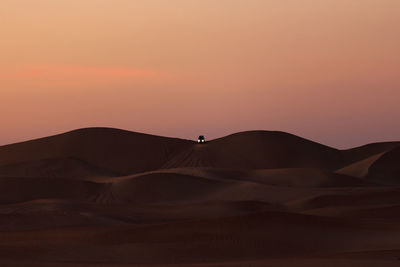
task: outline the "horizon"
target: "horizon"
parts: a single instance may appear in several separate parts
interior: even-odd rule
[[[167,138],[174,138],[183,140],[196,142],[197,138],[200,134],[191,138],[162,135],[151,133],[135,131],[119,128],[108,127],[100,126],[96,126],[94,127],[87,127],[74,129],[55,133],[50,135],[37,137],[12,143],[0,144],[0,147],[5,146],[32,141],[45,138],[56,136],[73,132],[77,131],[93,129],[103,129],[124,131],[141,134],[160,137]],[[346,150],[373,144],[382,143],[395,143],[400,142],[400,140],[380,141],[363,144],[353,147],[341,148],[322,143],[315,140],[310,139],[303,136],[288,132],[276,130],[267,130],[257,129],[255,130],[247,130],[229,133],[225,135],[212,138],[208,138],[205,134],[204,136],[207,142],[208,142],[223,138],[233,135],[241,133],[256,132],[277,132],[292,135],[306,140],[339,150]]]
[[[228,0],[212,1],[178,0],[166,2],[162,0],[136,1],[113,0],[21,1],[4,0],[0,12],[2,19],[2,41],[0,45],[0,104],[2,108],[0,146],[33,139],[90,126],[105,126],[133,131],[194,140],[201,133],[212,139],[251,129],[270,129],[291,133],[322,144],[341,149],[355,147],[370,143],[400,140],[400,126],[398,122],[400,91],[400,81],[398,73],[400,66],[400,35],[396,34],[400,23],[400,0],[348,0],[262,1]]]

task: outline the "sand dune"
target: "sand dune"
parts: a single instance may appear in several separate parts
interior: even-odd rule
[[[387,152],[395,148],[400,146],[400,142],[380,142],[382,143],[377,143],[369,144],[362,146],[342,151],[347,162],[348,161],[349,161],[353,163],[370,157],[381,153]]]
[[[21,169],[27,168],[28,175],[33,175],[35,166],[43,172],[46,167],[39,164],[45,165],[49,161],[60,161],[59,165],[76,164],[84,165],[88,168],[101,172],[107,175],[126,175],[159,169],[189,167],[209,167],[235,169],[303,168],[315,168],[331,170],[338,169],[350,164],[399,145],[399,143],[381,143],[343,151],[332,148],[289,134],[281,132],[261,131],[254,131],[238,133],[208,142],[204,145],[200,145],[192,141],[137,133],[107,128],[89,128],[74,131],[50,137],[0,147],[0,171],[10,176],[19,176]],[[66,175],[65,170],[60,170],[58,175]],[[16,166],[14,174],[11,166]],[[53,169],[55,164],[51,162],[50,164]],[[52,170],[54,175],[56,170]]]
[[[255,131],[238,133],[222,138],[214,140],[203,145],[194,145],[190,148],[183,151],[164,164],[163,168],[192,167],[213,167],[224,168],[247,169],[284,168],[288,168],[303,167],[332,169],[343,164],[342,160],[340,157],[340,151],[296,136],[281,132]],[[306,155],[301,151],[307,151]]]
[[[248,171],[207,168],[180,168],[155,171],[118,178],[109,178],[104,181],[112,183],[112,194],[114,198],[122,202],[145,203],[189,203],[210,202],[259,201],[277,204],[303,196],[309,196],[311,192],[322,192],[326,193],[325,189],[364,187],[372,186],[371,184],[360,179],[319,170],[309,169],[272,169]]]
[[[361,186],[367,186],[371,184],[364,180],[353,177],[319,169],[294,168],[280,169],[268,169],[246,170],[240,170],[217,168],[200,168],[188,167],[186,168],[163,169],[124,177],[103,179],[106,181],[115,181],[129,179],[129,177],[137,177],[149,174],[156,174],[161,175],[170,174],[185,175],[201,177],[213,180],[235,182],[233,181],[251,182],[268,185],[287,187],[330,187]]]
[[[375,155],[369,157],[362,160],[349,165],[336,171],[339,174],[343,174],[355,177],[362,178],[366,176],[367,176],[370,167],[381,157],[385,154],[384,151],[383,153],[379,153]]]
[[[282,132],[254,131],[235,134],[199,145],[192,141],[148,135],[107,128],[91,128],[26,142],[0,147],[0,265],[5,266],[129,266],[133,265],[162,266],[255,266],[396,266],[400,257],[399,211],[400,203],[399,143],[378,143],[348,150],[338,150]]]
[[[400,163],[400,147],[388,151],[374,155],[370,157],[350,165],[338,170],[337,173],[342,174],[350,175],[354,177],[365,178],[366,182],[367,181],[373,182],[377,184],[388,185],[400,185]]]
[[[280,258],[304,258],[304,255],[315,258],[334,257],[339,253],[347,253],[357,251],[378,251],[393,246],[399,238],[398,232],[385,230],[371,229],[361,224],[342,219],[277,212],[260,212],[251,214],[211,219],[169,223],[154,225],[135,226],[129,225],[123,226],[79,227],[19,232],[9,232],[3,234],[0,244],[16,244],[12,246],[7,246],[1,250],[0,255],[3,260],[14,260],[20,249],[24,250],[24,259],[31,263],[46,259],[45,263],[61,264],[70,262],[72,257],[77,263],[128,264],[186,264],[193,263],[201,264],[232,261],[256,261]],[[24,240],[19,246],[16,240]],[[379,263],[384,263],[389,259],[385,259]],[[53,248],[49,254],[49,247]]]
[[[215,191],[220,190],[226,186],[229,186],[220,181],[186,175],[164,173],[166,174],[148,174],[127,179],[122,180],[114,183],[112,189],[114,195],[119,199],[124,201],[144,203],[151,202],[173,202],[199,198],[202,195],[207,195]]]
[[[211,167],[230,168],[253,169],[298,167],[325,168],[332,169],[345,164],[339,151],[287,133],[261,131],[245,132],[210,141],[204,145],[199,145],[193,141],[155,136],[105,128],[88,128],[74,131],[51,137],[0,147],[0,166],[34,162],[45,160],[75,159],[108,172],[124,175],[162,168],[187,167]],[[301,153],[308,150],[307,154]]]
[[[400,147],[393,149],[383,155],[378,159],[369,167],[369,171],[366,177],[366,179],[382,184],[393,185],[400,185]]]
[[[294,205],[301,209],[311,209],[331,207],[345,207],[354,206],[358,207],[362,206],[366,207],[380,205],[392,205],[398,203],[400,200],[400,188],[394,188],[380,187],[376,188],[353,188],[353,190],[346,190],[328,191],[323,194],[320,192],[312,196],[303,199],[299,198],[289,204],[292,206]]]
[[[124,174],[129,174],[149,170],[156,169],[162,166],[166,159],[192,144],[192,142],[179,139],[162,137],[125,131],[116,129],[104,128],[89,128],[74,131],[50,137],[0,147],[0,166],[25,162],[53,159],[71,158],[82,161],[90,165],[113,173]]]
[[[91,178],[110,177],[114,177],[118,175],[117,173],[105,170],[91,165],[81,160],[73,158],[50,158],[52,159],[33,160],[35,161],[22,162],[0,166],[0,177],[43,177],[54,178],[77,179],[82,179],[86,180]]]
[[[49,198],[72,199],[79,199],[83,200],[89,198],[102,190],[106,185],[86,181],[82,181],[67,179],[63,179],[35,178],[2,177],[0,180],[0,204],[22,202],[30,200]]]

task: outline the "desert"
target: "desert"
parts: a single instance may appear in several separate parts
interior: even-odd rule
[[[334,149],[288,133],[273,131],[255,131],[241,132],[200,144],[195,141],[151,135],[110,128],[85,128],[53,136],[0,147],[0,262],[4,266],[238,266],[397,266],[400,260],[400,231],[399,142],[376,143],[345,150]]]

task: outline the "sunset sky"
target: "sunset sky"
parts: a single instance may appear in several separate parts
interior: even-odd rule
[[[400,140],[400,0],[131,0],[1,0],[0,9],[0,145],[54,134],[78,128],[97,126],[116,127],[134,131],[192,139],[203,133],[207,138],[215,138],[239,131],[259,129],[285,131],[335,147],[346,148],[376,141]]]

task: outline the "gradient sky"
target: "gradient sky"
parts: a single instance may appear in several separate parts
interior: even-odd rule
[[[258,129],[287,131],[335,147],[346,148],[376,141],[400,140],[400,0],[128,0],[1,0],[0,9],[0,145],[54,134],[82,127],[103,126],[122,128],[129,130],[192,139],[201,134],[214,138],[239,131]]]

